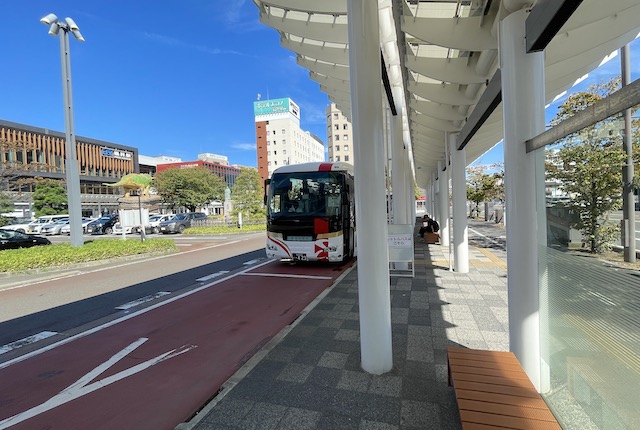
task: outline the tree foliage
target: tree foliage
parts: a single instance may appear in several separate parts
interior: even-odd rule
[[[159,172],[156,177],[156,188],[158,193],[168,205],[174,208],[185,207],[190,211],[196,211],[197,207],[202,207],[214,200],[222,201],[224,198],[225,183],[223,179],[206,168],[201,167],[183,169],[177,168],[172,168]]]
[[[235,182],[232,193],[232,197],[234,205],[234,214],[240,212],[244,215],[253,218],[261,217],[264,218],[265,214],[265,210],[263,202],[263,189],[260,175],[256,169],[241,167],[241,171]]]
[[[33,203],[36,217],[47,215],[65,214],[68,213],[68,201],[67,194],[62,181],[47,179],[42,179],[37,182],[33,196]]]
[[[608,212],[621,208],[622,200],[622,170],[626,162],[626,155],[622,148],[622,140],[619,134],[608,131],[617,118],[612,117],[586,128],[563,139],[560,148],[548,151],[547,162],[547,176],[561,182],[561,187],[571,198],[567,205],[577,216],[571,226],[581,231],[584,243],[588,245],[590,252],[598,253],[607,248],[617,231],[617,226],[608,222]],[[612,78],[609,82],[592,85],[585,91],[571,94],[559,108],[559,112],[551,123],[556,124],[591,105],[619,88],[619,78]]]
[[[476,205],[471,211],[470,217],[479,215],[479,207],[480,203],[495,200],[504,201],[504,186],[503,182],[504,174],[502,169],[502,165],[500,163],[489,166],[481,165],[467,168],[467,199]],[[485,169],[501,169],[492,173],[485,173]]]

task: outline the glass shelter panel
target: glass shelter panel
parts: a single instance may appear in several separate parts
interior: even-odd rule
[[[639,429],[640,367],[640,275],[638,263],[625,263],[621,246],[622,204],[622,172],[626,158],[622,144],[622,120],[610,118],[577,133],[545,149],[545,200],[547,245],[540,248],[540,302],[542,377],[542,394],[564,429]],[[637,228],[640,227],[639,213],[635,212]],[[637,230],[633,238],[640,248]]]

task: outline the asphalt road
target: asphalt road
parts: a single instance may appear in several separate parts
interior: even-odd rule
[[[185,421],[213,396],[235,371],[284,327],[297,319],[303,309],[343,273],[348,266],[324,265],[289,265],[264,258],[264,233],[224,239],[194,240],[183,237],[183,251],[174,255],[81,269],[79,274],[59,273],[62,277],[0,289],[0,299],[2,315],[0,349],[0,429],[135,428],[171,429]],[[24,339],[39,333],[53,333],[49,336],[33,343]]]

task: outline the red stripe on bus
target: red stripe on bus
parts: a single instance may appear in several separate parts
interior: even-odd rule
[[[318,171],[331,171],[332,169],[332,163],[321,163],[319,166]]]

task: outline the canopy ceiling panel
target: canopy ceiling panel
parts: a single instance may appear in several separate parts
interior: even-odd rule
[[[426,188],[433,177],[438,161],[445,161],[445,133],[456,133],[464,129],[477,106],[484,110],[486,105],[477,105],[499,67],[498,50],[498,20],[512,12],[511,7],[518,4],[534,10],[538,4],[551,1],[559,2],[579,0],[439,0],[379,0],[381,39],[381,49],[396,110],[406,113],[405,130],[410,139],[404,143],[411,151],[413,172],[420,187]],[[253,0],[259,10],[260,21],[278,32],[283,47],[297,54],[297,63],[309,71],[311,77],[347,117],[351,118],[347,7],[347,0]],[[640,0],[582,0],[580,5],[552,39],[545,51],[545,98],[549,102],[599,65],[606,56],[637,37],[640,26]],[[500,103],[481,125],[465,145],[467,163],[473,162],[503,138],[502,108]]]

